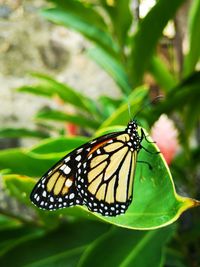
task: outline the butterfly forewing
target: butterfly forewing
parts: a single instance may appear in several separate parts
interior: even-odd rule
[[[98,212],[105,216],[115,216],[125,212],[132,200],[133,181],[135,165],[136,161],[137,151],[130,148],[128,144],[130,137],[124,133],[116,136],[111,139],[103,140],[95,145],[87,154],[87,159],[81,167],[76,179],[77,187],[83,199],[83,202],[91,211]]]

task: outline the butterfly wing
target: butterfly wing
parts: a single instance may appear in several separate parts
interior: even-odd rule
[[[72,206],[77,204],[82,205],[82,200],[79,195],[76,188],[75,183],[75,172],[74,170],[76,166],[76,161],[75,157],[79,154],[77,150],[73,153],[68,155],[49,170],[38,182],[35,186],[32,192],[30,197],[32,202],[37,206],[44,209],[50,210],[54,210],[60,208]]]
[[[67,155],[57,163],[46,173],[43,176],[37,183],[31,193],[30,198],[33,203],[40,208],[48,210],[55,210],[60,208],[72,206],[77,205],[83,205],[83,201],[82,196],[79,191],[76,183],[77,175],[80,171],[81,167],[87,159],[88,154],[96,145],[112,138],[117,134],[113,133],[98,138],[76,149]]]
[[[89,210],[100,213],[105,216],[115,216],[125,212],[132,200],[133,185],[133,181],[136,164],[137,152],[133,147],[129,134],[125,133],[120,133],[116,136],[102,140],[98,140],[94,146],[88,149],[87,160],[81,165],[76,174],[76,186],[82,198],[83,203],[87,206]]]

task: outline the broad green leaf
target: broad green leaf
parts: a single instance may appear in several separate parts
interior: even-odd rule
[[[133,267],[131,266],[146,267],[150,262],[152,267],[158,267],[162,266],[164,254],[165,244],[171,237],[174,232],[174,227],[166,227],[165,229],[161,229],[152,231],[132,231],[125,229],[119,229],[114,228],[113,230],[101,237],[92,243],[85,251],[82,256],[80,260],[79,267],[95,266],[106,266],[113,267],[117,266],[122,267]],[[111,250],[115,252],[111,254]]]
[[[36,180],[30,177],[22,175],[9,174],[7,175],[3,175],[2,178],[4,189],[8,189],[7,190],[11,196],[15,197],[16,199],[27,206],[31,206],[34,207],[31,202],[29,197],[32,190],[35,184],[35,182]],[[39,208],[38,211],[40,211]]]
[[[95,213],[95,216],[105,221],[113,224],[119,226],[132,229],[154,229],[168,225],[176,221],[183,212],[191,207],[200,206],[200,201],[180,196],[176,192],[170,171],[162,155],[163,154],[155,154],[158,150],[156,146],[147,142],[145,139],[141,145],[154,154],[151,154],[142,149],[139,153],[138,161],[144,161],[150,164],[154,169],[150,170],[147,164],[137,162],[134,181],[133,200],[125,214],[115,217],[104,217]],[[148,135],[148,140],[151,141],[151,140]]]
[[[175,77],[170,72],[167,68],[166,66],[158,56],[154,56],[150,62],[149,70],[157,82],[165,92],[169,92],[176,84],[177,82]]]
[[[51,229],[55,227],[63,220],[69,220],[73,221],[81,219],[97,220],[98,219],[89,214],[83,209],[78,206],[65,209],[61,209],[54,212],[39,209],[31,202],[30,197],[31,192],[35,186],[36,180],[27,176],[11,174],[12,175],[3,175],[2,178],[4,187],[9,193],[13,197],[21,203],[29,207],[34,209],[37,214],[37,219],[33,223],[39,226],[42,226],[48,229]],[[23,219],[23,214],[19,214],[18,219],[19,221]]]
[[[102,49],[98,47],[94,47],[87,50],[88,55],[100,65],[114,80],[119,86],[123,93],[128,94],[131,92],[131,87],[128,80],[128,77],[124,68],[122,64],[116,59],[111,55]]]
[[[147,96],[148,90],[147,86],[142,86],[135,89],[124,102],[126,102],[120,106],[108,119],[104,121],[100,128],[100,129],[105,128],[109,126],[120,125],[127,125],[127,124],[129,120],[134,118],[130,118],[129,109],[129,104],[130,106],[130,110],[132,115],[136,115],[136,111],[137,113],[141,108],[141,106],[144,102],[145,97]]]
[[[58,266],[71,267],[77,267],[78,262],[82,254],[85,249],[85,247],[77,247],[79,248],[72,249],[68,251],[68,250],[65,251],[57,254],[53,256],[42,259],[26,265],[26,267],[47,267],[45,266],[52,267]]]
[[[4,255],[0,257],[0,261],[2,266],[13,266],[17,267],[26,266],[32,267],[47,266],[76,266],[77,261],[76,258],[77,254],[81,254],[90,242],[94,241],[95,239],[109,230],[109,226],[108,225],[97,222],[96,223],[87,221],[68,223],[62,225],[57,229],[47,232],[41,236],[31,238],[33,239],[26,240],[15,246],[8,251]],[[62,265],[65,261],[66,263]],[[30,229],[30,233],[32,232]],[[68,259],[70,262],[68,263]]]
[[[91,119],[87,118],[82,115],[73,115],[65,113],[60,111],[54,110],[44,110],[38,112],[35,117],[37,119],[49,120],[58,121],[70,122],[77,125],[81,126],[85,128],[89,128],[96,129],[99,125],[99,123],[93,119]]]
[[[66,137],[59,137],[49,138],[39,142],[38,144],[33,146],[30,150],[32,152],[38,154],[42,154],[61,153],[66,153],[66,152],[76,148],[80,146],[88,141],[88,138],[82,136],[70,137],[64,136]]]
[[[60,156],[60,154],[56,158],[56,154],[51,156],[52,157],[43,157],[43,158],[29,152],[28,149],[10,149],[6,150],[0,151],[0,169],[9,169],[12,173],[16,173],[35,177],[36,176],[40,176],[50,168],[55,162],[59,160]]]
[[[199,29],[200,21],[200,0],[194,0],[196,1],[192,1],[190,10],[188,18],[189,18],[188,23],[189,46],[189,50],[186,56],[185,57],[184,68],[184,72],[185,76],[186,76],[192,73],[195,69],[195,67],[198,62],[200,57],[200,53],[199,49],[200,45],[200,33]]]
[[[24,128],[0,128],[0,137],[13,138],[31,137],[42,138],[49,137],[49,134],[42,132],[38,130],[31,130]]]
[[[53,79],[47,75],[36,73],[32,73],[32,76],[37,78],[40,82],[39,84],[28,86],[23,86],[17,89],[17,91],[30,93],[47,97],[53,97],[57,95],[65,102],[73,105],[76,107],[92,114],[97,112],[96,108],[93,101],[84,95],[78,92],[74,89],[65,84],[64,84]]]
[[[29,149],[11,149],[0,151],[0,169],[10,169],[11,172],[35,177],[35,176],[40,177],[45,172],[61,158],[73,149],[74,149],[85,143],[87,139],[79,137],[77,138],[60,137],[58,138],[50,138]]]
[[[141,150],[138,157],[138,161],[144,161],[151,165],[153,169],[151,171],[147,164],[137,162],[134,183],[133,200],[125,214],[115,217],[104,217],[99,214],[89,212],[86,207],[76,208],[76,207],[72,209],[68,208],[53,212],[50,214],[58,214],[78,216],[80,208],[88,213],[88,219],[97,218],[109,223],[126,228],[135,229],[153,229],[165,226],[177,220],[182,213],[184,211],[189,208],[200,205],[199,201],[177,195],[170,172],[161,154],[151,154],[142,149]],[[25,201],[33,187],[34,182],[23,178],[18,179],[8,175],[5,179],[7,186],[17,198]],[[144,140],[143,140],[142,145],[149,151],[155,153],[157,149],[155,145],[151,144]],[[85,217],[84,212],[81,216]],[[23,187],[24,193],[22,191]]]
[[[159,0],[139,24],[135,35],[132,40],[132,47],[131,64],[130,69],[131,67],[131,72],[132,82],[134,86],[136,86],[141,83],[143,75],[149,64],[157,45],[159,40],[162,35],[163,30],[167,24],[168,21],[173,18],[175,14],[178,9],[186,0],[182,0],[170,1],[170,5],[168,0]],[[149,27],[151,27],[151,31]]]
[[[58,7],[43,10],[42,15],[49,20],[57,24],[65,26],[70,28],[76,31],[81,33],[84,36],[91,41],[93,41],[96,45],[100,46],[107,51],[112,54],[116,54],[115,51],[117,50],[116,45],[113,41],[111,37],[106,31],[101,28],[97,26],[91,21],[89,19],[85,18],[83,14],[78,14],[72,10],[68,8],[61,6],[56,6]]]

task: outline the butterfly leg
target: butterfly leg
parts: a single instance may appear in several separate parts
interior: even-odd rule
[[[142,128],[141,129],[141,139],[145,139],[148,143],[157,143],[154,141],[149,141],[147,138],[147,134],[146,136]],[[149,136],[149,135],[148,134],[148,136]]]
[[[137,163],[143,163],[147,165],[148,165],[149,169],[152,170],[153,170],[153,168],[151,164],[145,161],[139,160],[138,159]]]

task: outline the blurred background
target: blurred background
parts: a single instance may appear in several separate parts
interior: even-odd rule
[[[60,0],[44,1],[0,0],[0,176],[0,262],[2,266],[95,266],[148,266],[151,259],[153,266],[200,267],[200,223],[199,208],[185,212],[176,224],[169,228],[150,231],[137,231],[124,229],[87,218],[88,215],[77,215],[78,211],[66,213],[45,214],[33,208],[29,200],[29,194],[35,182],[44,172],[69,151],[89,140],[107,131],[114,131],[125,127],[130,119],[142,108],[137,117],[138,123],[148,131],[156,142],[170,168],[177,191],[180,195],[200,199],[200,116],[200,30],[200,0],[178,0],[174,1],[160,0]],[[146,245],[138,252],[137,245],[142,239]],[[105,256],[105,247],[108,252],[111,246],[115,252]],[[123,255],[119,258],[120,245],[124,247]],[[150,232],[156,235],[149,238],[150,242],[145,241]],[[162,99],[154,102],[154,98],[161,95]],[[86,229],[83,234],[80,229]]]

